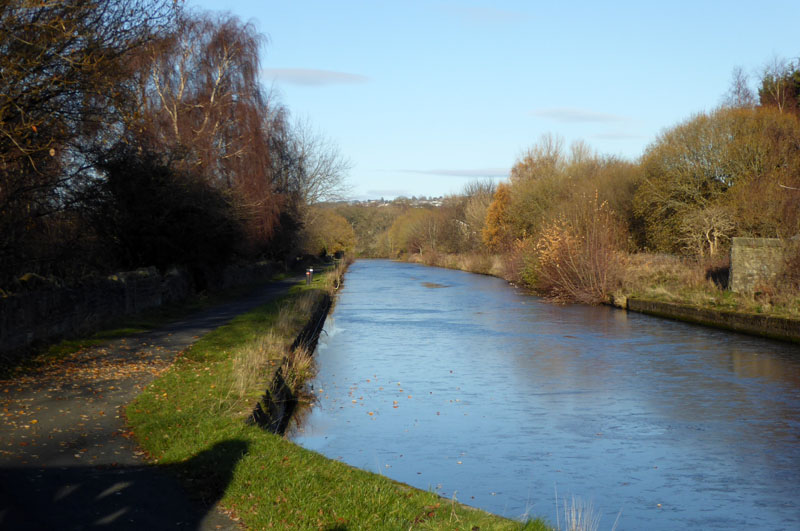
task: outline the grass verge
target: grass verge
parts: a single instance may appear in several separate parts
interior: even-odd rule
[[[640,254],[628,256],[622,287],[617,294],[642,300],[674,303],[694,308],[755,315],[764,315],[789,319],[800,320],[800,294],[792,290],[765,286],[752,293],[734,293],[722,287],[711,278],[710,269],[707,265],[673,256]]]
[[[310,286],[297,286],[284,298],[245,314],[204,337],[177,359],[173,367],[147,388],[127,409],[127,418],[139,442],[153,460],[161,465],[178,465],[183,480],[191,492],[208,503],[217,502],[250,529],[286,528],[307,529],[548,529],[540,520],[523,523],[501,518],[460,504],[324,457],[243,421],[284,357],[285,350],[308,319],[306,302],[337,283],[328,275],[322,275]],[[234,459],[220,453],[232,448],[237,454]],[[193,467],[179,466],[192,460]]]

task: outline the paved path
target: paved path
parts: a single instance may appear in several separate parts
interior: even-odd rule
[[[240,529],[236,523],[213,506],[222,493],[202,503],[190,498],[164,466],[146,464],[140,451],[125,426],[123,409],[146,385],[171,364],[177,354],[205,334],[240,314],[282,294],[299,279],[290,279],[263,287],[243,299],[206,310],[158,330],[113,341],[106,345],[85,350],[68,359],[27,376],[0,382],[0,529],[60,529],[145,529],[151,531],[161,529]],[[214,456],[229,456],[231,470],[246,448],[231,440],[215,450]]]

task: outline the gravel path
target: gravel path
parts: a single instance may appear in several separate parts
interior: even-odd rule
[[[149,529],[239,529],[237,523],[214,507],[216,499],[200,501],[192,500],[164,466],[148,465],[124,423],[123,408],[150,382],[171,364],[177,354],[205,334],[235,317],[284,293],[300,279],[295,278],[271,284],[242,299],[206,310],[157,330],[113,341],[103,346],[86,349],[67,359],[46,367],[33,374],[0,382],[0,529]],[[231,442],[214,454],[230,456],[230,469],[246,449]]]

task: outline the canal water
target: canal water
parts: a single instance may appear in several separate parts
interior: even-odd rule
[[[542,516],[556,524],[556,505],[575,496],[592,505],[601,518],[600,529],[610,529],[619,514],[618,529],[800,529],[800,347],[601,307],[551,305],[520,292],[499,279],[461,272],[388,261],[358,261],[350,268],[317,350],[319,372],[313,387],[319,401],[291,437],[299,444],[341,461],[506,517]]]

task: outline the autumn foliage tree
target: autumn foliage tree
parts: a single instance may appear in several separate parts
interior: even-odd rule
[[[330,208],[316,207],[305,227],[303,248],[306,254],[318,256],[333,256],[339,253],[354,251],[356,240],[353,228],[345,218]]]
[[[636,194],[636,211],[644,223],[647,247],[656,250],[670,252],[686,252],[694,255],[717,254],[732,235],[775,237],[792,236],[798,229],[797,201],[784,187],[796,184],[800,167],[800,124],[796,116],[773,107],[757,108],[723,108],[708,114],[700,114],[665,132],[647,150],[642,160],[644,179]]]
[[[337,192],[347,168],[337,150],[317,136],[309,136],[292,125],[288,110],[264,90],[259,77],[264,38],[254,27],[232,16],[184,11],[181,2],[170,0],[90,0],[46,1],[6,0],[0,6],[0,285],[6,285],[23,272],[75,277],[120,266],[202,266],[237,258],[281,258],[296,250],[309,203]]]
[[[237,215],[246,227],[250,242],[255,247],[267,245],[278,222],[279,213],[288,199],[281,196],[280,177],[275,175],[276,140],[282,138],[285,116],[281,107],[267,99],[259,80],[259,57],[264,40],[252,25],[242,23],[230,15],[184,14],[179,17],[174,31],[164,38],[153,42],[137,58],[136,86],[140,105],[128,118],[128,129],[136,135],[136,140],[179,155],[179,169],[202,177],[210,186],[227,192],[237,209]]]
[[[395,204],[381,202],[373,205],[363,204],[341,204],[336,206],[336,212],[345,218],[353,228],[356,240],[355,253],[359,256],[371,258],[378,257],[387,257],[395,255],[388,232],[395,220],[402,212],[403,208]]]
[[[485,225],[482,231],[482,239],[490,252],[500,252],[507,249],[513,240],[508,210],[511,199],[509,186],[505,183],[499,183],[497,187],[492,201],[487,210]]]

